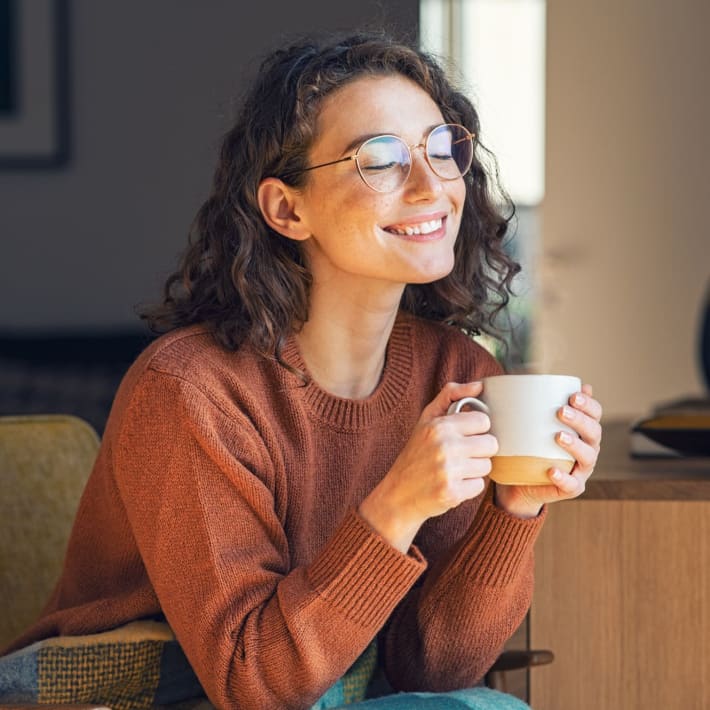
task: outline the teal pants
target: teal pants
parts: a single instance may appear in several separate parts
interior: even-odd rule
[[[342,710],[518,710],[530,710],[529,706],[521,700],[513,696],[483,687],[477,687],[472,689],[460,690],[443,693],[399,693],[369,700],[341,706]]]

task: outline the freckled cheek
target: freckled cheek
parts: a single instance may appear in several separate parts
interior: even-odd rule
[[[451,199],[457,206],[457,210],[459,213],[462,211],[464,203],[466,199],[466,186],[463,178],[462,178],[450,183],[452,188]]]
[[[461,185],[459,189],[455,190],[451,196],[452,203],[455,205],[455,211],[451,218],[453,221],[452,227],[453,225],[458,233],[459,230],[464,206],[466,198],[466,194],[465,187],[462,180]]]
[[[377,227],[384,227],[392,220],[391,216],[394,212],[390,200],[384,200],[375,192],[368,190],[366,194],[349,195],[333,203],[339,205],[334,211],[340,221],[356,225],[360,229],[365,229],[375,232]]]

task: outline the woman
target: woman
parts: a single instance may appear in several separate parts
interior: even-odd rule
[[[516,266],[501,249],[508,221],[498,214],[475,140],[479,121],[469,101],[449,85],[438,65],[419,51],[383,38],[360,35],[321,44],[307,42],[276,52],[264,62],[232,131],[225,138],[211,196],[198,213],[192,242],[177,273],[168,281],[164,303],[148,315],[154,325],[169,332],[152,344],[129,370],[116,396],[99,456],[79,509],[62,578],[42,617],[14,646],[52,635],[89,633],[164,613],[213,704],[223,708],[309,708],[376,640],[380,665],[392,690],[443,692],[477,685],[527,611],[532,593],[533,547],[548,503],[579,495],[594,466],[599,448],[601,409],[588,386],[569,404],[578,440],[559,443],[578,461],[570,475],[550,470],[550,485],[526,488],[485,483],[497,445],[483,413],[445,414],[454,399],[481,394],[480,379],[502,369],[469,335],[489,328],[495,311],[504,305]]]

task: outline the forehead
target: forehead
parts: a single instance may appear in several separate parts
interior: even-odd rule
[[[358,77],[326,97],[323,101],[318,118],[318,137],[312,151],[341,149],[353,139],[381,133],[393,133],[412,143],[419,141],[424,133],[433,125],[444,122],[440,109],[427,92],[411,80],[399,75]]]

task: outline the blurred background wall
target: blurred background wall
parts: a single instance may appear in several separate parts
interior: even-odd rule
[[[639,414],[654,402],[702,390],[696,344],[702,295],[710,278],[710,240],[705,212],[710,201],[708,132],[710,104],[705,73],[710,63],[710,4],[705,0],[547,0],[546,194],[542,206],[542,237],[537,249],[533,368],[576,373],[594,384],[609,416]],[[220,137],[230,124],[233,98],[261,55],[297,31],[384,26],[403,36],[417,36],[418,1],[261,0],[245,9],[242,1],[69,0],[71,156],[66,166],[57,169],[0,171],[0,335],[141,332],[134,306],[154,299],[182,249],[191,220],[208,191]],[[18,371],[5,367],[0,392],[17,381]],[[15,402],[27,401],[20,390]]]
[[[655,403],[702,391],[697,343],[703,294],[710,282],[710,136],[710,97],[707,74],[710,63],[710,3],[706,0],[547,0],[547,74],[546,191],[541,214],[542,242],[539,255],[537,313],[534,321],[535,363],[543,369],[577,373],[595,386],[608,415],[637,415]]]
[[[416,36],[418,0],[361,0],[357,2],[261,0],[249,4],[240,0],[149,0],[70,0],[69,5],[71,155],[69,164],[58,170],[0,171],[0,329],[39,330],[136,328],[135,304],[157,298],[164,276],[174,267],[177,254],[182,250],[191,220],[208,192],[220,138],[230,125],[233,98],[237,97],[245,77],[256,69],[260,57],[293,33],[364,26],[387,27]]]

